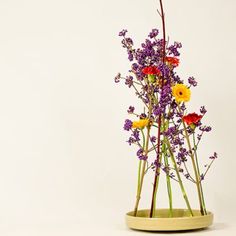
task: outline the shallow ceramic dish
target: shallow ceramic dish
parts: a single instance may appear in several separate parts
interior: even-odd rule
[[[184,209],[173,209],[173,217],[169,217],[169,209],[157,209],[155,214],[155,218],[150,218],[149,215],[150,210],[145,209],[143,210],[139,210],[136,217],[133,216],[133,211],[126,214],[126,223],[129,228],[138,230],[151,231],[179,231],[190,230],[203,229],[212,225],[213,221],[213,215],[211,212],[207,212],[207,215],[202,216],[198,210],[193,210],[194,216],[190,216],[188,210]]]

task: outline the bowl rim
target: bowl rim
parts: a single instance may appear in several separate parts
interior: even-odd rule
[[[207,211],[207,215],[200,215],[190,216],[172,217],[150,217],[134,216],[131,214],[135,211],[130,211],[126,213],[126,217],[138,219],[156,220],[159,219],[157,220],[163,219],[167,220],[188,219],[194,219],[208,217],[213,217],[214,215],[211,211]],[[173,211],[188,211],[188,209],[182,208],[173,208]],[[167,208],[159,208],[155,210],[158,211],[169,211],[169,209]],[[137,211],[139,212],[143,212],[147,211],[147,212],[151,210],[149,209],[141,209]],[[200,212],[198,209],[192,209],[193,213]]]

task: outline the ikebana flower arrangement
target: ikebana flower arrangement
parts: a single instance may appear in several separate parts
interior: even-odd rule
[[[197,86],[197,82],[194,77],[189,77],[186,81],[178,76],[177,70],[180,65],[180,53],[181,43],[175,41],[172,45],[166,38],[165,25],[165,20],[162,1],[160,0],[160,9],[159,14],[162,20],[162,33],[157,29],[152,29],[144,43],[142,43],[140,48],[135,48],[133,41],[127,34],[127,30],[122,30],[119,34],[123,48],[127,49],[128,57],[131,65],[128,76],[122,76],[119,72],[115,78],[115,82],[118,83],[123,81],[128,88],[133,90],[143,108],[138,111],[135,105],[130,105],[127,110],[128,116],[124,123],[124,130],[129,132],[130,136],[127,141],[130,146],[135,148],[136,156],[138,164],[137,189],[137,193],[132,212],[129,212],[126,216],[127,223],[130,228],[145,230],[179,230],[204,228],[212,224],[213,218],[213,214],[207,210],[204,195],[203,183],[213,163],[217,157],[216,152],[208,158],[198,155],[198,150],[202,140],[203,135],[211,131],[211,127],[204,124],[204,118],[207,112],[203,105],[198,111],[192,111],[189,105],[192,97],[190,92]],[[145,183],[145,177],[148,172],[153,173],[153,181],[152,190],[152,194],[150,197],[150,206],[145,210],[140,210],[139,205],[142,194],[143,186]],[[158,209],[158,197],[162,198],[165,196],[158,196],[158,187],[161,174],[167,186],[166,196],[168,199],[169,205],[167,209]],[[173,184],[178,184],[186,205],[186,209],[179,209],[173,208],[172,189]],[[186,190],[186,184],[192,184],[192,189],[196,191],[196,198],[199,204],[199,209],[193,209],[191,201]],[[203,167],[200,163],[205,162],[207,158],[208,162]],[[179,221],[177,220],[185,217],[186,221]]]

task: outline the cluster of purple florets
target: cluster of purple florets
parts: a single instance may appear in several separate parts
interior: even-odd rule
[[[172,88],[173,84],[182,84],[183,80],[176,73],[175,68],[163,62],[163,39],[158,39],[157,37],[159,33],[158,29],[152,29],[147,38],[138,49],[134,48],[133,40],[129,37],[127,37],[127,30],[123,30],[118,34],[122,38],[121,42],[123,47],[127,50],[128,58],[131,63],[130,75],[123,78],[119,72],[115,78],[115,82],[118,83],[123,79],[125,85],[129,88],[133,88],[138,98],[141,99],[144,104],[145,112],[137,113],[134,114],[135,108],[134,106],[129,106],[127,111],[129,115],[133,114],[140,119],[144,119],[148,117],[153,125],[157,125],[162,114],[168,124],[168,128],[162,127],[161,133],[162,137],[166,137],[170,142],[172,152],[175,154],[179,168],[186,178],[191,180],[189,173],[184,171],[182,167],[189,158],[194,150],[189,151],[185,148],[184,131],[181,127],[182,118],[186,111],[186,107],[184,103],[178,106],[172,95]],[[135,144],[138,146],[137,157],[141,160],[146,160],[150,158],[148,156],[144,151],[140,134],[143,130],[131,128],[133,123],[130,119],[126,119],[124,125],[124,130],[129,131],[131,134],[128,140],[129,145]],[[162,83],[150,83],[148,87],[144,82],[145,74],[143,73],[143,69],[149,66],[154,66],[158,68],[162,76]],[[201,140],[204,133],[211,131],[211,127],[204,125],[199,121],[192,130],[191,126],[187,128],[188,134],[193,136],[196,141],[194,149],[197,149],[198,145]],[[171,46],[166,43],[166,56],[177,57],[180,55],[179,49],[183,46],[178,42],[174,42]],[[190,87],[197,87],[197,82],[194,77],[189,77],[187,80]],[[155,148],[157,141],[156,134],[150,134],[150,141]],[[169,171],[168,166],[162,166],[162,169],[174,178],[174,174]],[[151,106],[151,110],[148,110],[148,106],[152,100],[150,99],[158,99],[158,101]],[[200,109],[201,116],[204,116],[207,111],[203,105]],[[214,153],[215,154],[209,158],[211,159],[216,159],[218,154]],[[156,160],[151,163],[152,166],[157,166]],[[153,93],[153,97],[149,96]]]

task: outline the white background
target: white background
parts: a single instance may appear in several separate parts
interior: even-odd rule
[[[161,28],[160,18],[156,12],[158,1],[154,0],[85,1],[79,0],[0,0],[0,235],[58,235],[145,235],[145,233],[131,231],[126,228],[123,218],[126,212],[133,209],[135,197],[137,159],[134,150],[125,143],[127,136],[122,130],[127,107],[137,102],[132,91],[123,86],[114,84],[113,79],[117,72],[127,73],[129,66],[125,50],[121,47],[118,32],[126,27],[138,47],[153,27]],[[208,209],[215,213],[215,225],[207,231],[192,234],[220,235],[225,232],[232,236],[235,231],[236,192],[234,183],[236,158],[234,153],[235,143],[235,55],[236,43],[235,20],[236,1],[232,0],[208,0],[188,1],[165,0],[167,32],[171,41],[180,41],[183,45],[178,72],[184,79],[193,74],[200,84],[194,91],[188,108],[190,112],[205,104],[208,109],[206,121],[214,127],[213,132],[205,138],[201,148],[202,163],[214,151],[219,152],[219,158],[210,172],[204,186]],[[160,193],[160,207],[167,207],[165,187],[162,183]],[[140,207],[149,207],[150,202],[149,190],[142,198]],[[197,207],[196,194],[190,185],[188,190],[193,206]],[[185,207],[181,196],[176,193],[174,207]],[[145,188],[151,190],[151,178]]]

